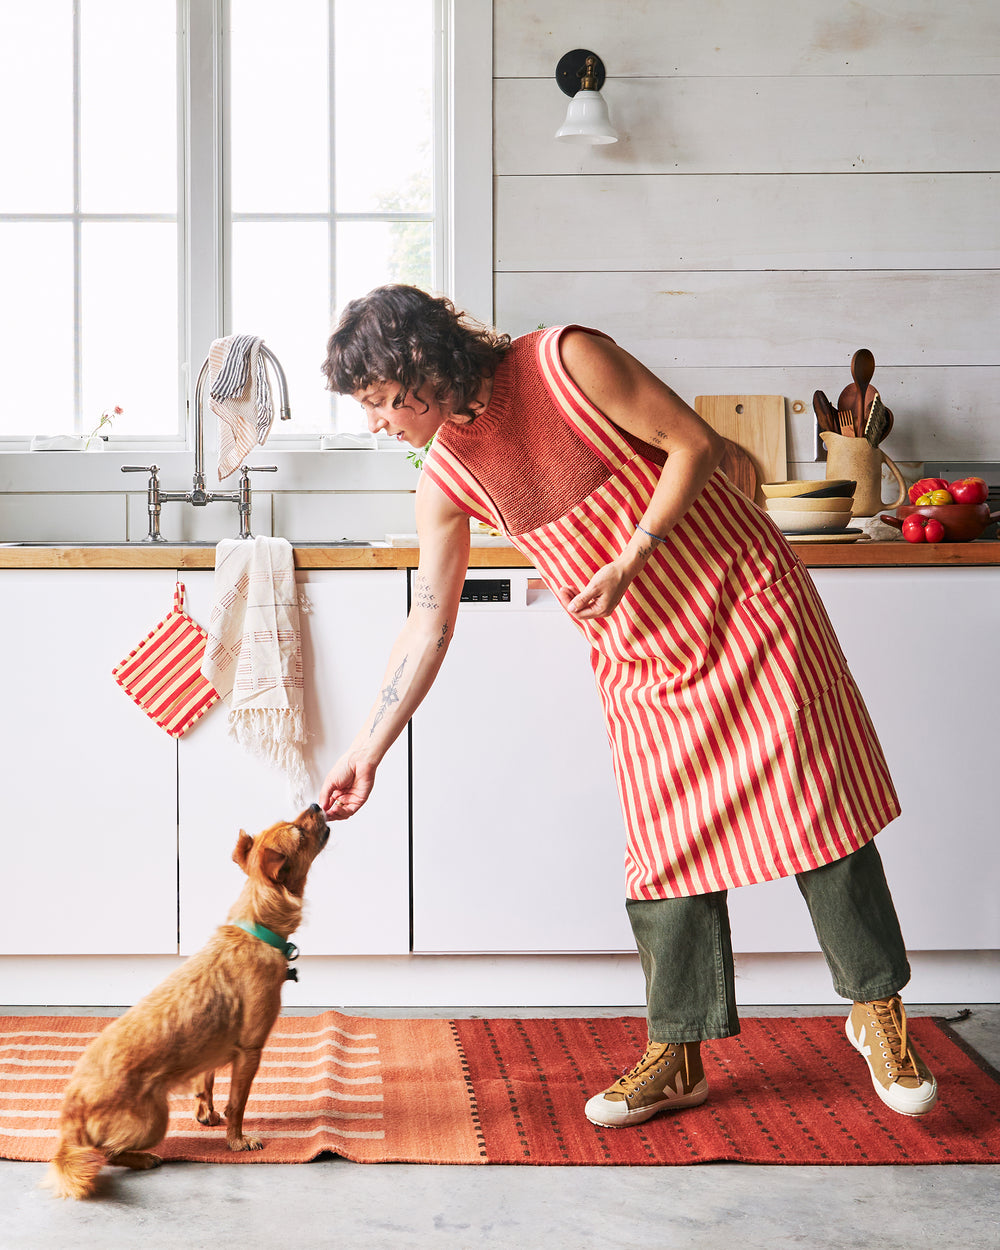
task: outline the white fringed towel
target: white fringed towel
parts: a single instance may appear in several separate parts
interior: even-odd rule
[[[224,540],[217,545],[213,604],[202,672],[229,705],[229,732],[244,749],[287,774],[294,804],[304,806],[310,783],[303,757],[305,737],[300,620],[292,547],[285,539],[258,537],[251,540]]]
[[[209,353],[209,405],[218,420],[218,438],[219,452],[218,475],[220,482],[238,469],[254,446],[265,444],[274,420],[274,411],[261,338],[250,335],[238,335],[215,340],[211,345]]]

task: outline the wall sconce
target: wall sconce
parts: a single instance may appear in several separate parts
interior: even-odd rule
[[[577,49],[565,54],[558,63],[555,76],[560,89],[571,98],[564,123],[556,133],[555,138],[572,143],[593,145],[617,142],[618,136],[610,122],[607,106],[599,91],[605,80],[605,69],[599,57],[586,49]]]

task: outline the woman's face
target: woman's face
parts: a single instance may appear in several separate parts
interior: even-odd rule
[[[402,389],[398,383],[377,381],[353,393],[353,397],[361,404],[365,412],[368,430],[376,434],[385,433],[416,448],[422,448],[446,420],[455,419],[453,413],[432,398],[424,399],[420,392],[410,392],[402,405],[394,409],[393,401]]]

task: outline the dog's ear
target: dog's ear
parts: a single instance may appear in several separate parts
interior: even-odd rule
[[[232,857],[233,860],[246,874],[247,870],[247,862],[253,846],[253,839],[243,830],[241,830]]]
[[[275,884],[280,884],[282,873],[287,862],[287,855],[277,848],[272,846],[265,846],[259,858],[260,867],[263,875]]]

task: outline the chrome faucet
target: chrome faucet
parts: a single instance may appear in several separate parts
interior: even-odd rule
[[[235,502],[238,506],[241,539],[253,537],[250,529],[251,511],[251,491],[248,474],[255,471],[276,472],[278,466],[241,466],[239,490],[232,492],[213,492],[205,490],[204,464],[204,395],[208,380],[210,358],[206,358],[199,372],[195,388],[194,423],[194,465],[192,490],[184,492],[165,492],[160,490],[158,478],[159,466],[122,466],[122,473],[146,472],[150,475],[147,484],[148,532],[144,542],[166,542],[159,530],[160,506],[163,502],[186,502],[198,507],[214,502]],[[274,369],[278,381],[279,403],[279,418],[284,421],[291,418],[285,374],[279,361],[270,349],[261,344],[260,350]]]

